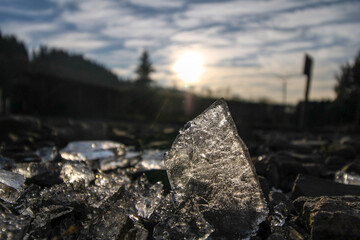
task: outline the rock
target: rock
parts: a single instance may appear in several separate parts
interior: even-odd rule
[[[318,148],[326,146],[328,143],[328,141],[324,140],[312,140],[303,139],[299,140],[294,140],[290,142],[294,145],[308,147],[314,148]]]
[[[12,167],[15,163],[15,161],[13,159],[5,157],[0,156],[0,169],[4,169],[4,168],[8,169]]]
[[[307,173],[307,170],[303,167],[302,163],[297,161],[290,157],[285,155],[276,154],[271,156],[269,160],[269,163],[266,176],[275,188],[280,188],[286,191],[290,191],[292,187],[294,181],[299,173]]]
[[[326,171],[327,169],[324,164],[316,163],[304,163],[303,165],[302,163],[302,167],[305,171],[305,174],[318,177],[322,176]]]
[[[16,132],[37,131],[41,129],[41,123],[38,119],[28,116],[8,116],[4,117],[0,117],[0,133]]]
[[[271,234],[268,238],[265,239],[268,240],[286,240],[286,237],[279,233],[275,233]]]
[[[320,155],[316,154],[302,154],[285,151],[281,151],[283,152],[279,152],[278,155],[286,158],[286,157],[296,161],[300,163],[321,163],[323,162],[323,158]]]
[[[336,156],[343,157],[343,158],[348,160],[352,160],[355,158],[356,154],[356,150],[351,146],[344,145],[340,146],[339,146],[334,145],[330,146],[328,150],[328,154],[331,156]]]
[[[267,205],[262,193],[255,171],[246,146],[237,134],[237,130],[225,101],[220,99],[192,121],[188,122],[177,137],[165,158],[165,164],[172,189],[176,193],[176,197],[187,203],[186,199],[190,199],[198,205],[201,213],[206,221],[215,228],[213,237],[237,238],[246,237],[256,232],[259,223],[265,220],[268,213]]]
[[[360,239],[360,196],[338,196],[334,197],[324,196],[322,197],[300,197],[294,201],[295,207],[303,223],[311,233],[311,238],[315,240],[346,239]]]
[[[339,170],[350,161],[346,160],[342,157],[338,156],[329,156],[325,159],[325,163],[328,169],[331,170]]]
[[[267,179],[261,176],[258,176],[259,182],[263,193],[265,198],[266,198],[267,201],[269,198],[270,188],[269,183]]]
[[[329,196],[336,196],[351,195],[355,195],[360,196],[360,186],[347,185],[315,177],[303,175],[299,175],[295,181],[292,193],[292,199],[296,199],[297,197],[304,196],[308,197]]]
[[[267,179],[268,179],[270,184],[276,188],[280,188],[280,176],[278,168],[276,164],[272,163],[270,163],[267,168],[266,170],[266,174],[265,175]]]
[[[349,137],[343,137],[342,139],[341,137],[340,144],[342,145],[349,146],[353,147],[358,154],[360,153],[360,138],[358,137],[354,138],[356,137],[351,138]]]
[[[59,162],[53,162],[49,161],[51,162],[40,163],[36,162],[26,163],[18,163],[14,165],[15,167],[12,171],[19,174],[23,175],[26,179],[27,184],[28,183],[35,183],[42,186],[51,186],[55,184],[61,183],[62,181],[59,176],[63,165],[63,163]]]
[[[356,160],[350,163],[345,166],[344,167],[342,170],[348,173],[353,173],[359,175],[360,175],[360,159],[356,159]]]
[[[31,220],[31,218],[26,216],[16,215],[9,211],[0,207],[0,239],[27,239],[26,236]]]

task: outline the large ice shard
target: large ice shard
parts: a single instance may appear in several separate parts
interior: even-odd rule
[[[211,236],[232,239],[248,237],[258,229],[258,225],[267,218],[268,210],[267,205],[262,193],[255,170],[250,158],[247,148],[239,136],[237,130],[226,103],[223,99],[219,99],[200,115],[186,124],[177,137],[165,158],[165,165],[172,188],[179,199],[195,199],[205,220],[214,227],[215,231]]]

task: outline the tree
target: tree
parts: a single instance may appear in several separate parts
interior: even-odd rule
[[[354,124],[358,125],[360,118],[360,50],[354,60],[354,64],[348,63],[342,66],[341,67],[340,73],[335,76],[337,83],[335,87],[335,91],[337,96],[336,102],[342,106],[346,114],[353,120]]]
[[[143,86],[147,86],[151,84],[152,80],[150,77],[150,74],[155,71],[149,58],[147,51],[143,51],[141,56],[140,58],[140,62],[136,70],[137,77],[136,79],[136,83]]]

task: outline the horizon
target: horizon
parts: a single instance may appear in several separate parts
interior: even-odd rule
[[[141,53],[145,48],[149,53],[150,59],[157,71],[151,76],[160,86],[167,87],[177,86],[180,90],[190,87],[199,92],[209,89],[213,92],[225,92],[229,90],[231,95],[236,95],[246,100],[255,100],[266,98],[278,103],[283,102],[283,79],[287,79],[287,103],[294,104],[304,99],[305,77],[302,73],[305,52],[309,54],[315,59],[310,95],[310,100],[334,99],[335,74],[340,71],[340,66],[353,60],[360,47],[360,17],[358,13],[360,9],[360,1],[262,1],[252,2],[248,1],[198,2],[156,0],[150,2],[143,0],[117,1],[109,0],[99,2],[93,1],[52,0],[29,3],[23,0],[13,1],[3,0],[1,8],[0,29],[3,34],[14,35],[26,45],[29,54],[41,45],[63,49],[72,53],[76,53],[103,65],[122,78],[132,78]],[[197,60],[192,63],[189,59]]]

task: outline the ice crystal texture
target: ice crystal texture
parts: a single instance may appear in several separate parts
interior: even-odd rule
[[[8,171],[4,170],[0,170],[0,199],[2,199],[6,201],[11,202],[15,201],[18,197],[21,190],[24,184],[25,180],[25,179],[22,175]]]
[[[165,164],[171,185],[178,198],[183,199],[193,198],[197,203],[204,219],[216,229],[212,237],[225,237],[229,239],[248,237],[256,231],[259,223],[266,219],[268,212],[266,202],[262,194],[256,173],[248,152],[247,148],[238,135],[237,130],[226,103],[223,99],[219,99],[200,115],[186,124],[174,142],[165,159]]]
[[[125,154],[124,145],[120,143],[109,141],[75,141],[77,142],[72,142],[68,144],[65,148],[60,151],[61,157],[67,160],[83,161],[99,159],[112,158]]]

